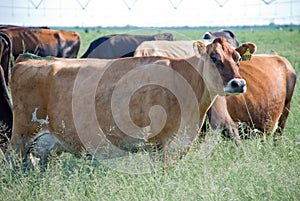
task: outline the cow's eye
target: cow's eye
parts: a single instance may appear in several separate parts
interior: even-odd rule
[[[239,68],[240,64],[240,63],[242,60],[241,56],[238,60],[237,65]]]
[[[211,60],[215,65],[218,61],[218,60],[216,56],[211,56]]]

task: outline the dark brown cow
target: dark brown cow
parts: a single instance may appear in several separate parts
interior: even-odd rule
[[[77,33],[72,31],[58,30],[53,30],[45,27],[39,28],[30,27],[14,26],[0,26],[0,31],[5,33],[9,35],[12,41],[13,50],[13,55],[15,60],[19,54],[26,52],[32,53],[36,54],[40,56],[51,56],[67,58],[76,58],[79,50],[80,44],[80,35]]]
[[[0,32],[0,65],[1,63],[0,70],[0,125],[1,123],[0,130],[0,147],[4,150],[6,146],[7,140],[11,137],[12,127],[12,123],[13,119],[12,114],[12,107],[10,99],[8,93],[6,84],[7,84],[6,79],[4,78],[8,78],[10,68],[11,60],[11,42],[9,37],[4,33]]]
[[[124,58],[113,60],[89,59],[76,59],[42,58],[26,54],[18,58],[12,72],[12,97],[14,105],[14,123],[11,143],[13,148],[25,158],[29,152],[33,151],[34,155],[44,158],[52,151],[57,152],[67,151],[79,155],[83,148],[87,149],[91,154],[100,159],[118,157],[142,147],[151,152],[153,146],[164,153],[179,156],[186,152],[196,137],[198,129],[202,126],[207,111],[218,94],[222,95],[239,94],[244,92],[247,83],[239,76],[238,67],[243,52],[238,52],[223,38],[217,38],[208,46],[199,41],[194,44],[195,56],[188,59],[174,59],[162,57],[142,57]],[[251,48],[255,45],[248,42],[247,47]]]
[[[170,33],[161,33],[163,34],[149,35],[138,35],[120,34],[110,35],[101,37],[93,41],[90,45],[87,51],[83,54],[81,58],[94,58],[109,59],[113,59],[125,57],[132,57],[136,49],[142,42],[147,41],[165,40],[172,41],[176,38]]]

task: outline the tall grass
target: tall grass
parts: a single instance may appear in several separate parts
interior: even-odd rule
[[[285,132],[281,139],[275,143],[271,137],[263,142],[258,137],[243,141],[242,145],[237,147],[232,141],[221,140],[208,155],[203,156],[203,151],[206,152],[204,144],[197,141],[187,155],[173,166],[147,174],[128,174],[116,171],[108,167],[102,162],[75,157],[69,154],[65,154],[50,161],[46,167],[26,170],[20,164],[12,168],[9,163],[4,162],[0,163],[0,188],[1,200],[130,200],[299,200],[300,194],[300,117],[300,102],[299,77],[292,102],[290,115],[288,119]],[[240,42],[251,41],[257,44],[259,54],[273,50],[279,54],[288,58],[296,70],[298,75],[300,71],[300,27],[266,28],[233,28]],[[80,32],[82,42],[81,53],[87,49],[89,42],[101,35],[112,33],[133,31],[119,29],[115,30],[101,29],[89,30],[87,34],[83,28]],[[194,40],[200,37],[207,29],[178,29],[170,30],[179,36],[186,35]]]
[[[78,159],[68,154],[53,160],[45,168],[26,170],[19,168],[12,169],[6,164],[1,164],[1,181],[0,192],[3,200],[179,200],[278,200],[297,200],[299,196],[299,160],[299,138],[284,137],[278,145],[274,146],[273,140],[268,140],[263,143],[258,139],[246,140],[241,147],[237,147],[230,142],[223,141],[217,145],[210,155],[206,158],[199,157],[200,154],[197,149],[200,144],[196,145],[190,153],[175,165],[170,168],[147,174],[125,174],[111,169],[97,161]]]

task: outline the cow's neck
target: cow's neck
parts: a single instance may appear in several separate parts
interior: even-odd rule
[[[197,95],[199,106],[199,126],[201,127],[203,123],[207,112],[212,105],[215,100],[217,96],[217,94],[210,91],[208,89],[203,78],[204,74],[204,61],[194,56],[188,59],[188,62],[193,65],[198,72],[201,76],[197,76],[199,77],[197,86],[200,86],[198,90],[199,90],[199,94],[198,92]]]

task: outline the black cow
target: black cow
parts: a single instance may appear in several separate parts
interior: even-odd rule
[[[8,79],[10,69],[11,61],[12,50],[11,47],[11,41],[9,37],[4,33],[0,32],[0,65],[1,63],[0,72],[0,145],[1,149],[5,149],[6,144],[9,138],[11,138],[12,126],[13,116],[12,111],[12,107],[10,99],[8,94],[7,87],[7,83],[8,85],[6,78]]]
[[[204,39],[208,39],[212,40],[219,37],[225,37],[229,43],[233,45],[234,47],[238,47],[239,45],[239,43],[235,35],[232,31],[228,30],[225,30],[221,29],[221,30],[214,32],[207,32],[201,37]]]
[[[141,43],[145,41],[160,40],[165,40],[172,41],[176,38],[170,33],[161,33],[163,34],[149,35],[138,35],[118,34],[110,35],[101,37],[93,41],[90,45],[88,49],[80,58],[91,58],[112,59],[126,57],[132,57],[136,49]]]

